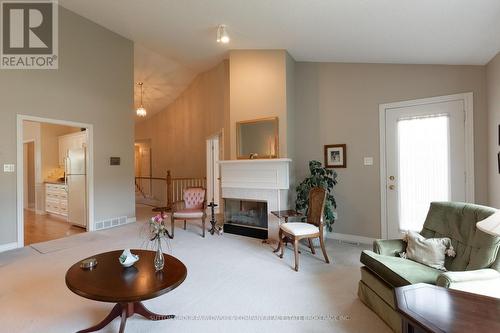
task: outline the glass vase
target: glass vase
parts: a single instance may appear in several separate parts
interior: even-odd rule
[[[157,272],[162,270],[164,266],[164,257],[161,246],[161,237],[157,237],[157,241],[156,239],[157,245],[156,254],[154,260],[154,265],[155,269]]]

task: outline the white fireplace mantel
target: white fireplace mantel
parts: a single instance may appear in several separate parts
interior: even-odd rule
[[[230,160],[220,161],[221,171],[221,179],[222,197],[226,199],[254,200],[267,202],[268,216],[268,238],[278,240],[279,220],[270,212],[282,209],[287,206],[287,200],[290,181],[290,174],[289,170],[292,160],[287,158],[279,159]]]
[[[262,189],[289,190],[289,165],[292,160],[287,158],[281,158],[279,159],[227,160],[219,162],[221,166],[221,188],[227,188]]]

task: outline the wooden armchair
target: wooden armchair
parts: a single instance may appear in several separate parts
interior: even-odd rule
[[[186,224],[187,220],[202,220],[202,237],[205,237],[206,204],[206,189],[199,187],[191,187],[184,190],[183,196],[184,200],[180,201],[174,202],[172,206],[171,223],[171,227],[172,239],[174,236],[175,220],[184,220],[184,228],[186,231]]]
[[[326,192],[323,188],[315,187],[310,190],[309,197],[309,204],[306,222],[300,222],[284,223],[280,226],[279,235],[279,246],[281,250],[280,258],[283,258],[285,245],[283,244],[284,238],[291,239],[294,247],[295,261],[295,271],[298,271],[299,263],[299,257],[298,242],[302,239],[307,239],[312,254],[316,254],[311,241],[312,238],[319,238],[320,244],[326,263],[330,263],[325,249],[323,231],[324,224],[323,219],[326,196]]]

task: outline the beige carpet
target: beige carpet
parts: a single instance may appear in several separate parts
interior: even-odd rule
[[[300,272],[292,271],[292,251],[288,249],[283,261],[273,254],[270,247],[254,239],[227,234],[201,238],[199,226],[190,224],[185,232],[179,225],[172,243],[172,254],[184,262],[188,269],[188,276],[184,283],[174,291],[144,303],[153,311],[166,314],[176,314],[178,319],[159,322],[147,321],[138,316],[131,317],[127,322],[126,332],[354,332],[390,332],[387,326],[357,299],[356,293],[359,276],[359,255],[361,248],[328,240],[327,247],[332,263],[327,266],[320,255],[312,256],[306,248],[302,250]],[[118,249],[140,247],[145,243],[141,234],[142,222],[90,234],[77,235],[73,246],[64,238],[64,247],[50,246],[59,250],[46,254],[42,254],[29,247],[0,254],[0,294],[1,332],[72,332],[91,326],[101,320],[111,309],[113,305],[84,299],[74,294],[66,288],[64,278],[66,270],[75,262],[96,253]],[[118,319],[100,332],[117,332],[119,324]],[[149,216],[149,208],[139,208],[138,217]]]

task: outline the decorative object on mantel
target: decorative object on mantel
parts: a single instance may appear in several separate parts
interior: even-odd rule
[[[127,268],[132,266],[133,265],[139,260],[139,256],[131,253],[130,249],[125,249],[119,258],[119,261],[122,266]]]
[[[317,187],[324,188],[327,192],[324,214],[324,218],[328,231],[333,231],[332,227],[337,217],[335,210],[337,206],[335,198],[333,194],[333,189],[337,182],[337,174],[334,170],[323,167],[319,161],[312,160],[309,163],[310,176],[304,179],[296,188],[297,195],[296,204],[296,210],[307,215],[309,199],[309,193],[312,188]]]
[[[151,218],[149,225],[150,237],[150,241],[155,245],[153,245],[156,249],[156,254],[154,260],[154,266],[156,271],[161,271],[164,266],[164,258],[161,243],[163,239],[165,241],[168,248],[170,247],[168,242],[169,238],[172,238],[165,224],[165,215],[162,213]]]
[[[326,168],[346,168],[346,144],[335,144],[331,145],[324,145],[324,162]]]

